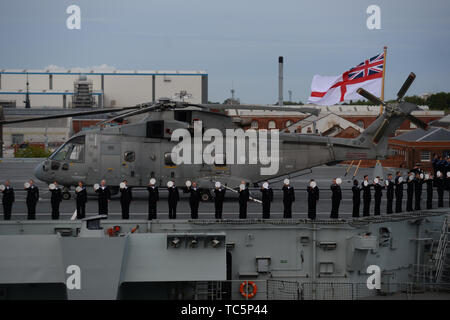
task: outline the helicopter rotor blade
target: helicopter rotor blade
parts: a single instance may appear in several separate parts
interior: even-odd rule
[[[117,112],[128,110],[132,110],[134,109],[141,108],[141,104],[136,106],[133,106],[120,108],[110,109],[104,109],[89,111],[77,112],[61,114],[49,116],[36,117],[20,119],[16,120],[4,120],[0,121],[1,126],[2,125],[28,122],[44,120],[50,120],[64,118],[79,116],[101,114]]]
[[[196,107],[203,109],[207,109],[209,108],[204,105],[200,104],[188,103],[176,103],[176,108],[185,107],[183,108],[191,106]]]
[[[124,119],[124,118],[144,113],[151,111],[160,107],[161,105],[160,103],[156,103],[146,107],[144,107],[140,109],[136,110],[129,111],[115,116],[111,118],[98,122],[97,125],[101,125],[114,121],[118,119]]]
[[[382,136],[383,136],[386,129],[389,124],[389,120],[388,119],[384,119],[384,120],[380,126],[375,133],[372,141],[375,143],[379,143],[378,142]]]
[[[254,110],[261,110],[276,111],[299,112],[317,115],[321,112],[318,108],[302,107],[285,107],[273,106],[251,105],[236,105],[214,104],[201,104],[200,106],[205,107],[211,109],[220,109],[224,110],[229,109]]]
[[[358,88],[356,92],[365,98],[377,105],[386,105],[385,102],[380,99],[371,93],[362,88]]]
[[[416,76],[413,72],[411,72],[400,89],[397,94],[397,100],[401,100],[413,82],[415,80]]]
[[[418,127],[424,130],[426,130],[428,128],[428,124],[424,122],[416,117],[410,114],[405,114],[405,117],[413,123]]]

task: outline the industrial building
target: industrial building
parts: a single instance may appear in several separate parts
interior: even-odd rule
[[[0,69],[0,105],[7,107],[25,107],[26,96],[28,91],[31,107],[57,107],[64,108],[87,107],[103,107],[110,108],[128,106],[146,102],[155,101],[162,97],[175,98],[194,103],[208,103],[208,75],[203,71],[156,71],[130,70],[78,69],[17,70]]]

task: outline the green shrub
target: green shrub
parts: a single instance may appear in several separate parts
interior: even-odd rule
[[[30,145],[25,148],[19,148],[15,153],[15,157],[18,158],[47,158],[51,153],[51,151],[45,149],[39,146],[36,146]]]

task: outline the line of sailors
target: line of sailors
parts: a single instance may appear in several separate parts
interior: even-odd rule
[[[352,217],[360,217],[361,192],[362,190],[363,210],[363,216],[369,216],[372,196],[371,189],[374,189],[374,215],[381,215],[381,206],[382,190],[386,189],[387,204],[386,209],[386,214],[393,214],[394,197],[395,195],[395,213],[402,212],[403,189],[405,183],[407,192],[406,211],[421,210],[422,185],[426,184],[427,199],[426,204],[426,209],[432,209],[433,188],[437,188],[438,200],[438,207],[444,207],[444,190],[449,190],[449,207],[450,205],[450,169],[446,173],[445,179],[442,171],[437,171],[435,176],[431,173],[425,173],[416,166],[408,174],[407,179],[403,178],[399,170],[394,180],[392,174],[388,174],[387,179],[383,184],[381,178],[377,177],[371,182],[366,174],[360,186],[358,181],[354,179],[352,188],[353,198],[353,204]],[[238,189],[239,219],[247,219],[247,202],[251,200],[262,203],[262,219],[269,219],[271,203],[273,199],[273,191],[266,180],[261,187],[261,200],[252,198],[246,183],[242,181]],[[196,182],[187,181],[183,193],[190,193],[189,202],[192,219],[198,219],[199,206],[202,199],[202,193]],[[36,216],[36,206],[39,199],[39,189],[31,179],[23,185],[27,192],[26,201],[29,220],[34,220]],[[98,197],[98,213],[102,215],[108,215],[108,205],[111,199],[111,188],[106,185],[106,181],[102,180],[100,184],[95,184],[94,189]],[[159,193],[155,178],[151,178],[148,187],[148,220],[157,219],[157,203],[159,199]],[[308,201],[308,218],[312,220],[316,219],[317,204],[319,200],[319,189],[315,180],[311,179],[307,187]],[[283,192],[283,218],[292,218],[292,205],[295,200],[295,192],[288,179],[284,179]],[[339,207],[342,199],[341,178],[334,178],[330,187],[332,194],[332,205],[330,218],[335,219],[339,218]],[[88,200],[86,188],[80,180],[75,190],[76,200],[76,219],[83,219],[86,215],[86,204]],[[0,190],[3,194],[3,211],[5,220],[10,220],[13,202],[15,201],[14,191],[7,180],[4,185],[0,185]],[[133,199],[132,192],[126,180],[120,183],[120,200],[123,219],[129,219],[129,212],[130,204]],[[169,181],[167,185],[168,195],[169,219],[176,219],[177,204],[180,199],[179,192],[173,181]],[[56,181],[48,186],[51,193],[52,219],[59,219],[59,207],[62,200],[62,189]],[[215,213],[215,219],[222,219],[223,205],[226,189],[234,190],[223,186],[220,182],[216,182],[214,191]]]

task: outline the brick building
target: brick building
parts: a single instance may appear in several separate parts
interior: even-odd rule
[[[257,110],[229,110],[228,114],[231,116],[238,116],[248,121],[253,129],[275,129],[284,130],[291,125],[304,119],[311,115],[298,112]],[[366,128],[378,117],[380,110],[380,106],[351,105],[317,106],[313,105],[305,105],[301,106],[284,106],[285,108],[294,107],[301,107],[316,108],[320,110],[319,118],[325,114],[332,113],[364,129]],[[413,112],[412,115],[427,123],[441,118],[445,116],[445,111],[439,111],[431,110],[426,106],[419,106],[423,110]],[[405,120],[397,132],[397,134],[411,130],[417,127],[408,120]]]
[[[420,163],[423,169],[432,169],[431,161],[433,157],[433,154],[442,155],[446,155],[450,154],[450,130],[445,128],[437,127],[430,127],[428,130],[416,129],[400,135],[393,138],[389,139],[389,146],[397,155],[401,155],[404,160],[405,167],[412,168],[415,163]]]

